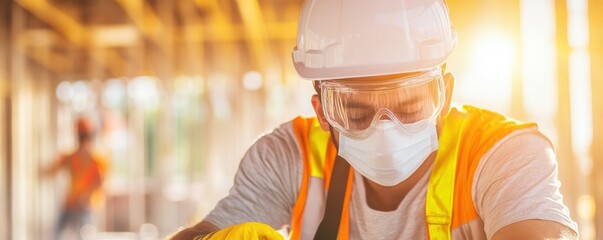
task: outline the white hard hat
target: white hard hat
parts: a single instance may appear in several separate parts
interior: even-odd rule
[[[434,68],[444,63],[456,45],[456,34],[451,25],[447,8],[443,0],[306,0],[299,19],[297,42],[292,54],[295,69],[303,79],[313,80],[336,79],[382,75],[420,71]]]

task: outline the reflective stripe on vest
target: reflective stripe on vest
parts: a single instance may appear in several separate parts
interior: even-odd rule
[[[318,122],[315,118],[305,118],[299,117],[293,120],[293,129],[298,141],[300,150],[303,160],[304,172],[303,170],[302,182],[296,203],[293,209],[293,218],[292,216],[290,239],[309,239],[313,237],[316,230],[324,213],[324,206],[326,202],[326,190],[328,189],[332,170],[336,154],[336,149],[330,140],[330,136],[328,132],[322,130]],[[347,186],[346,193],[339,232],[340,239],[347,239],[349,228],[348,220],[349,218],[349,202],[353,180],[352,170],[350,170]]]
[[[451,229],[454,187],[452,187],[455,183],[457,160],[456,156],[458,155],[460,135],[461,131],[451,131],[457,127],[464,127],[462,124],[463,118],[450,118],[443,127],[442,133],[439,137],[439,141],[438,152],[435,159],[427,190],[426,201],[426,218],[428,235],[428,239],[440,239],[447,240],[451,239]],[[455,143],[453,144],[440,144],[442,143]]]
[[[520,124],[516,121],[489,111],[465,105],[452,108],[445,119],[439,139],[439,147],[431,174],[426,197],[426,225],[429,239],[451,239],[451,230],[478,217],[473,202],[471,189],[473,180],[473,175],[482,156],[497,142],[511,132],[519,129],[536,126],[532,124]],[[298,117],[293,122],[293,128],[298,141],[304,163],[304,171],[300,191],[295,205],[293,209],[291,239],[308,239],[312,238],[322,218],[330,176],[336,154],[336,150],[329,139],[329,134],[321,129],[316,118],[304,118]],[[348,182],[339,232],[338,239],[348,239],[349,229],[349,203],[353,180],[353,173],[351,173]]]

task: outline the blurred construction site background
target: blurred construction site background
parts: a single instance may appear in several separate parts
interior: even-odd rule
[[[68,185],[68,176],[64,172],[50,179],[39,174],[62,154],[76,150],[78,139],[74,125],[83,114],[96,122],[95,148],[104,153],[110,167],[105,176],[102,199],[92,213],[92,223],[78,233],[93,239],[160,239],[181,226],[200,220],[229,189],[238,163],[245,150],[257,136],[298,115],[314,115],[309,99],[314,90],[310,83],[298,78],[291,63],[291,51],[296,41],[297,20],[303,0],[0,0],[0,197],[0,239],[52,239]],[[448,0],[453,23],[458,31],[459,44],[448,63],[448,69],[456,74],[455,101],[486,107],[525,121],[535,121],[554,144],[557,152],[564,200],[580,227],[581,239],[603,239],[603,54],[603,0]]]

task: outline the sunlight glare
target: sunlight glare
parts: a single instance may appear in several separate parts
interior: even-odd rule
[[[501,33],[495,32],[490,32],[488,33],[484,33],[481,37],[477,38],[473,55],[473,65],[480,76],[493,76],[497,78],[496,76],[510,76],[512,73],[513,62],[515,58],[516,47],[510,39]]]

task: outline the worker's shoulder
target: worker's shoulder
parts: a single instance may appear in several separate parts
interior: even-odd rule
[[[509,117],[503,114],[491,111],[482,108],[465,105],[461,107],[456,107],[452,109],[451,114],[448,119],[453,124],[447,127],[448,133],[454,135],[453,133],[460,135],[458,148],[460,148],[458,158],[460,167],[468,170],[469,176],[471,176],[471,170],[475,170],[477,166],[483,158],[489,158],[493,152],[499,152],[511,145],[515,146],[518,141],[524,145],[516,146],[516,151],[527,146],[543,146],[542,149],[550,146],[548,138],[541,133],[535,123],[525,123]],[[544,145],[535,143],[545,143]]]
[[[472,124],[483,124],[490,125],[493,123],[504,124],[523,125],[521,124],[536,125],[532,122],[527,122],[516,119],[509,115],[504,113],[498,112],[488,109],[481,107],[475,106],[468,104],[462,104],[455,103],[451,107],[448,117],[465,119],[465,121],[468,121]]]
[[[293,125],[293,119],[288,121],[284,122],[268,131],[266,131],[258,135],[258,137],[253,141],[253,145],[267,146],[273,149],[276,149],[283,146],[297,146],[297,141],[296,136],[294,132]]]
[[[297,166],[301,158],[300,149],[295,135],[293,131],[292,122],[288,121],[283,123],[269,131],[259,135],[247,150],[241,162],[241,168],[248,169],[256,169],[260,166],[271,166],[265,169],[297,169],[297,167],[292,168],[287,166]]]
[[[518,120],[504,114],[492,111],[482,108],[469,105],[456,105],[451,109],[450,113],[447,117],[448,122],[452,124],[448,129],[453,132],[460,131],[464,141],[469,142],[475,147],[482,148],[485,146],[491,147],[497,142],[515,134],[523,132],[539,133],[537,124],[533,122],[526,122]]]
[[[105,168],[109,168],[110,164],[110,160],[108,155],[103,151],[99,150],[93,150],[91,153],[92,159],[101,167],[107,169]]]
[[[501,139],[490,149],[489,153],[499,155],[512,155],[515,157],[519,157],[523,155],[528,155],[533,156],[546,153],[546,151],[552,150],[554,146],[550,139],[536,128],[525,128],[523,129],[519,129],[511,132]]]
[[[499,140],[477,159],[465,159],[469,161],[478,161],[470,165],[465,166],[475,170],[475,179],[481,179],[482,182],[488,182],[483,179],[493,179],[493,176],[501,175],[519,177],[529,175],[534,176],[530,169],[538,169],[539,173],[549,171],[553,171],[556,167],[556,158],[554,155],[554,150],[553,145],[546,136],[536,129],[532,128],[526,128],[513,131]]]

